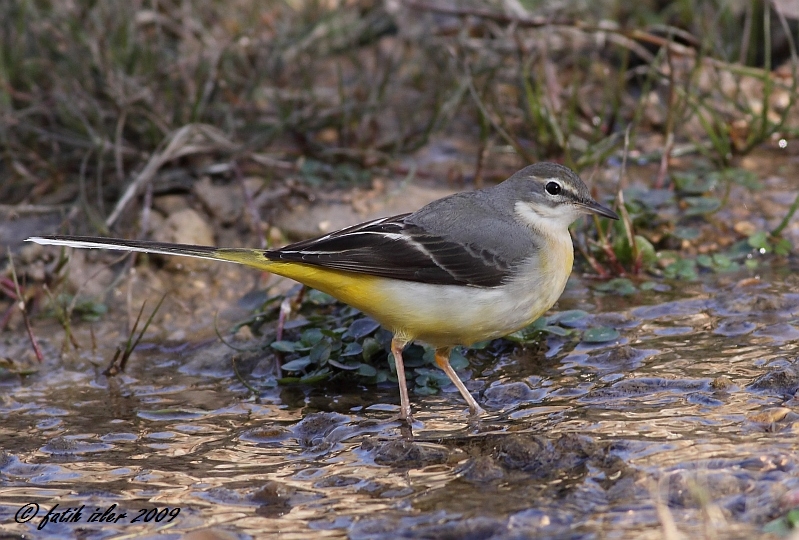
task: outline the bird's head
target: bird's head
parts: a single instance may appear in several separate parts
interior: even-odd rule
[[[580,216],[586,214],[595,214],[618,221],[619,216],[612,210],[603,206],[593,199],[588,188],[576,173],[564,166],[555,163],[541,162],[524,168],[497,186],[512,203],[516,214],[525,221],[539,229],[566,228]]]

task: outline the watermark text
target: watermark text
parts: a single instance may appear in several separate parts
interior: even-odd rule
[[[37,530],[43,530],[48,524],[65,523],[118,523],[123,524],[146,523],[171,523],[180,513],[181,509],[177,507],[161,507],[139,508],[135,510],[126,510],[119,508],[116,503],[106,507],[86,506],[63,506],[57,503],[47,511],[38,504],[32,502],[24,505],[17,510],[15,517],[16,523],[25,523],[32,522],[37,524]]]

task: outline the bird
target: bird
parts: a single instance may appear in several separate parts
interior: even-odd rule
[[[433,346],[435,363],[448,376],[475,416],[485,413],[448,362],[452,348],[502,337],[529,325],[551,308],[562,294],[573,267],[574,253],[569,226],[582,215],[592,214],[618,220],[618,214],[593,199],[587,186],[575,172],[559,163],[541,162],[526,166],[502,182],[483,189],[457,193],[431,202],[415,212],[375,219],[277,249],[223,248],[133,240],[61,235],[37,236],[27,239],[40,244],[130,251],[201,258],[237,263],[286,277],[328,294],[370,316],[393,334],[390,347],[395,364],[400,396],[399,419],[413,423],[402,353],[410,342],[421,342]]]

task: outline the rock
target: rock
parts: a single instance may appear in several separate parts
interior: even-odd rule
[[[484,398],[487,404],[492,407],[503,407],[511,405],[518,405],[532,401],[536,395],[524,382],[512,382],[511,383],[499,384],[486,389],[484,393]]]
[[[747,390],[781,395],[785,397],[793,396],[799,389],[799,369],[794,365],[790,365],[774,369],[756,378],[753,382],[746,386]]]
[[[167,217],[174,213],[188,208],[188,204],[185,195],[167,194],[165,195],[154,196],[152,204],[153,208]]]
[[[385,442],[380,442],[374,445],[368,440],[363,442],[361,449],[373,452],[375,464],[414,469],[448,462],[449,450],[439,445],[417,443],[402,439],[398,439]]]
[[[457,473],[464,479],[473,483],[486,483],[501,480],[505,474],[503,469],[494,460],[491,456],[481,456],[472,458],[458,468]]]
[[[114,279],[114,273],[105,262],[97,262],[98,254],[79,249],[72,249],[68,251],[70,261],[67,275],[68,291],[80,291],[81,295],[92,297],[99,297],[105,293]]]
[[[753,235],[758,229],[756,225],[749,221],[744,220],[734,223],[733,229],[740,235],[748,237]]]
[[[329,447],[340,440],[339,434],[335,433],[340,427],[345,426],[349,419],[349,417],[336,413],[320,412],[306,415],[302,420],[293,426],[292,431],[295,435],[299,444],[305,448],[318,449]]]
[[[230,224],[236,221],[241,215],[244,204],[244,200],[239,186],[235,185],[216,185],[211,182],[210,178],[204,176],[200,181],[194,184],[193,188],[193,192],[212,216],[216,218],[223,224]]]
[[[791,411],[791,409],[784,407],[777,407],[773,408],[767,408],[760,412],[747,415],[747,420],[753,422],[770,424],[778,422],[785,418]]]
[[[202,216],[193,209],[188,208],[172,214],[165,220],[162,227],[154,233],[154,240],[161,242],[211,246],[214,245],[214,237],[212,228]],[[209,261],[202,259],[166,256],[166,267],[176,270],[192,270],[206,267]]]

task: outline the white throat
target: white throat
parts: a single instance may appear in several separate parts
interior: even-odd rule
[[[534,207],[529,203],[522,201],[516,201],[514,208],[517,216],[526,224],[542,233],[557,237],[557,235],[568,234],[568,228],[580,215],[575,209],[565,205],[558,208],[551,208],[542,205]]]

